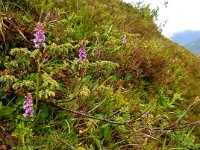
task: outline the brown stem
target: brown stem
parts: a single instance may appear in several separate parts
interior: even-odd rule
[[[48,105],[52,106],[59,109],[59,110],[63,110],[68,112],[71,113],[76,114],[76,115],[92,119],[98,120],[109,123],[113,124],[124,125],[128,127],[133,127],[133,125],[131,125],[131,123],[141,120],[141,118],[134,119],[128,120],[130,121],[120,122],[114,121],[104,118],[102,118],[90,115],[77,111],[76,111],[69,109],[59,106],[58,106],[55,104],[51,102],[51,103],[43,101],[41,102],[44,103]],[[165,128],[149,128],[144,126],[134,127],[136,128],[140,128],[141,130],[141,128],[150,130],[159,131],[175,130],[179,130],[187,127],[194,126],[200,126],[200,121],[195,121],[197,122],[193,122],[183,125],[179,126],[173,125],[175,126],[169,126]]]

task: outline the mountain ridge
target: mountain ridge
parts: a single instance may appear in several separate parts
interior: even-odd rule
[[[199,46],[200,38],[200,31],[196,30],[197,31],[193,30],[186,30],[184,31],[175,33],[170,39],[175,42],[185,47],[191,51],[192,52],[196,54],[199,54],[200,52],[200,44]]]
[[[188,43],[189,44],[183,45],[194,53],[199,55],[200,53],[200,38],[199,38],[195,40]]]
[[[198,38],[200,38],[200,31],[196,30],[198,31],[190,30],[185,30],[185,31],[174,33],[172,37],[169,38],[173,40],[173,41],[178,43],[182,45],[185,45],[197,39]]]

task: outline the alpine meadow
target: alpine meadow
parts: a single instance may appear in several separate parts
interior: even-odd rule
[[[177,44],[164,37],[161,33],[161,28],[155,24],[158,14],[158,9],[150,9],[150,6],[143,3],[132,5],[119,0],[0,0],[0,150],[130,150],[200,150],[200,58]]]

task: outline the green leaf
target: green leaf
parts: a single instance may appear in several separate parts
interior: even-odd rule
[[[49,113],[48,109],[46,105],[42,105],[40,109],[40,116],[41,118],[45,118],[48,117]]]
[[[111,136],[112,132],[110,128],[110,124],[105,124],[101,126],[100,132],[104,138],[108,140]]]
[[[77,150],[87,150],[83,147],[78,147]]]
[[[4,116],[8,116],[12,114],[14,111],[14,109],[12,108],[7,107],[3,106],[1,106],[0,109],[0,117]]]

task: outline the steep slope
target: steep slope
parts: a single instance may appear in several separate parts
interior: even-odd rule
[[[44,149],[48,148],[53,149],[138,149],[199,149],[200,129],[195,127],[199,125],[200,112],[198,108],[200,88],[200,59],[186,49],[163,37],[153,21],[156,13],[147,6],[134,7],[119,0],[70,0],[66,1],[60,0],[48,0],[28,1],[24,0],[10,1],[3,0],[1,19],[2,27],[0,38],[1,42],[0,50],[3,52],[0,58],[0,87],[0,122],[1,126],[0,131],[2,135],[0,140],[2,147]],[[45,42],[40,49],[36,49],[33,43],[35,22],[42,21],[43,26],[36,27],[45,32]],[[24,101],[27,96],[31,94],[34,108],[34,116],[30,118],[23,118]],[[87,59],[81,60],[79,55],[86,55]],[[5,137],[9,137],[10,141],[6,141]]]

